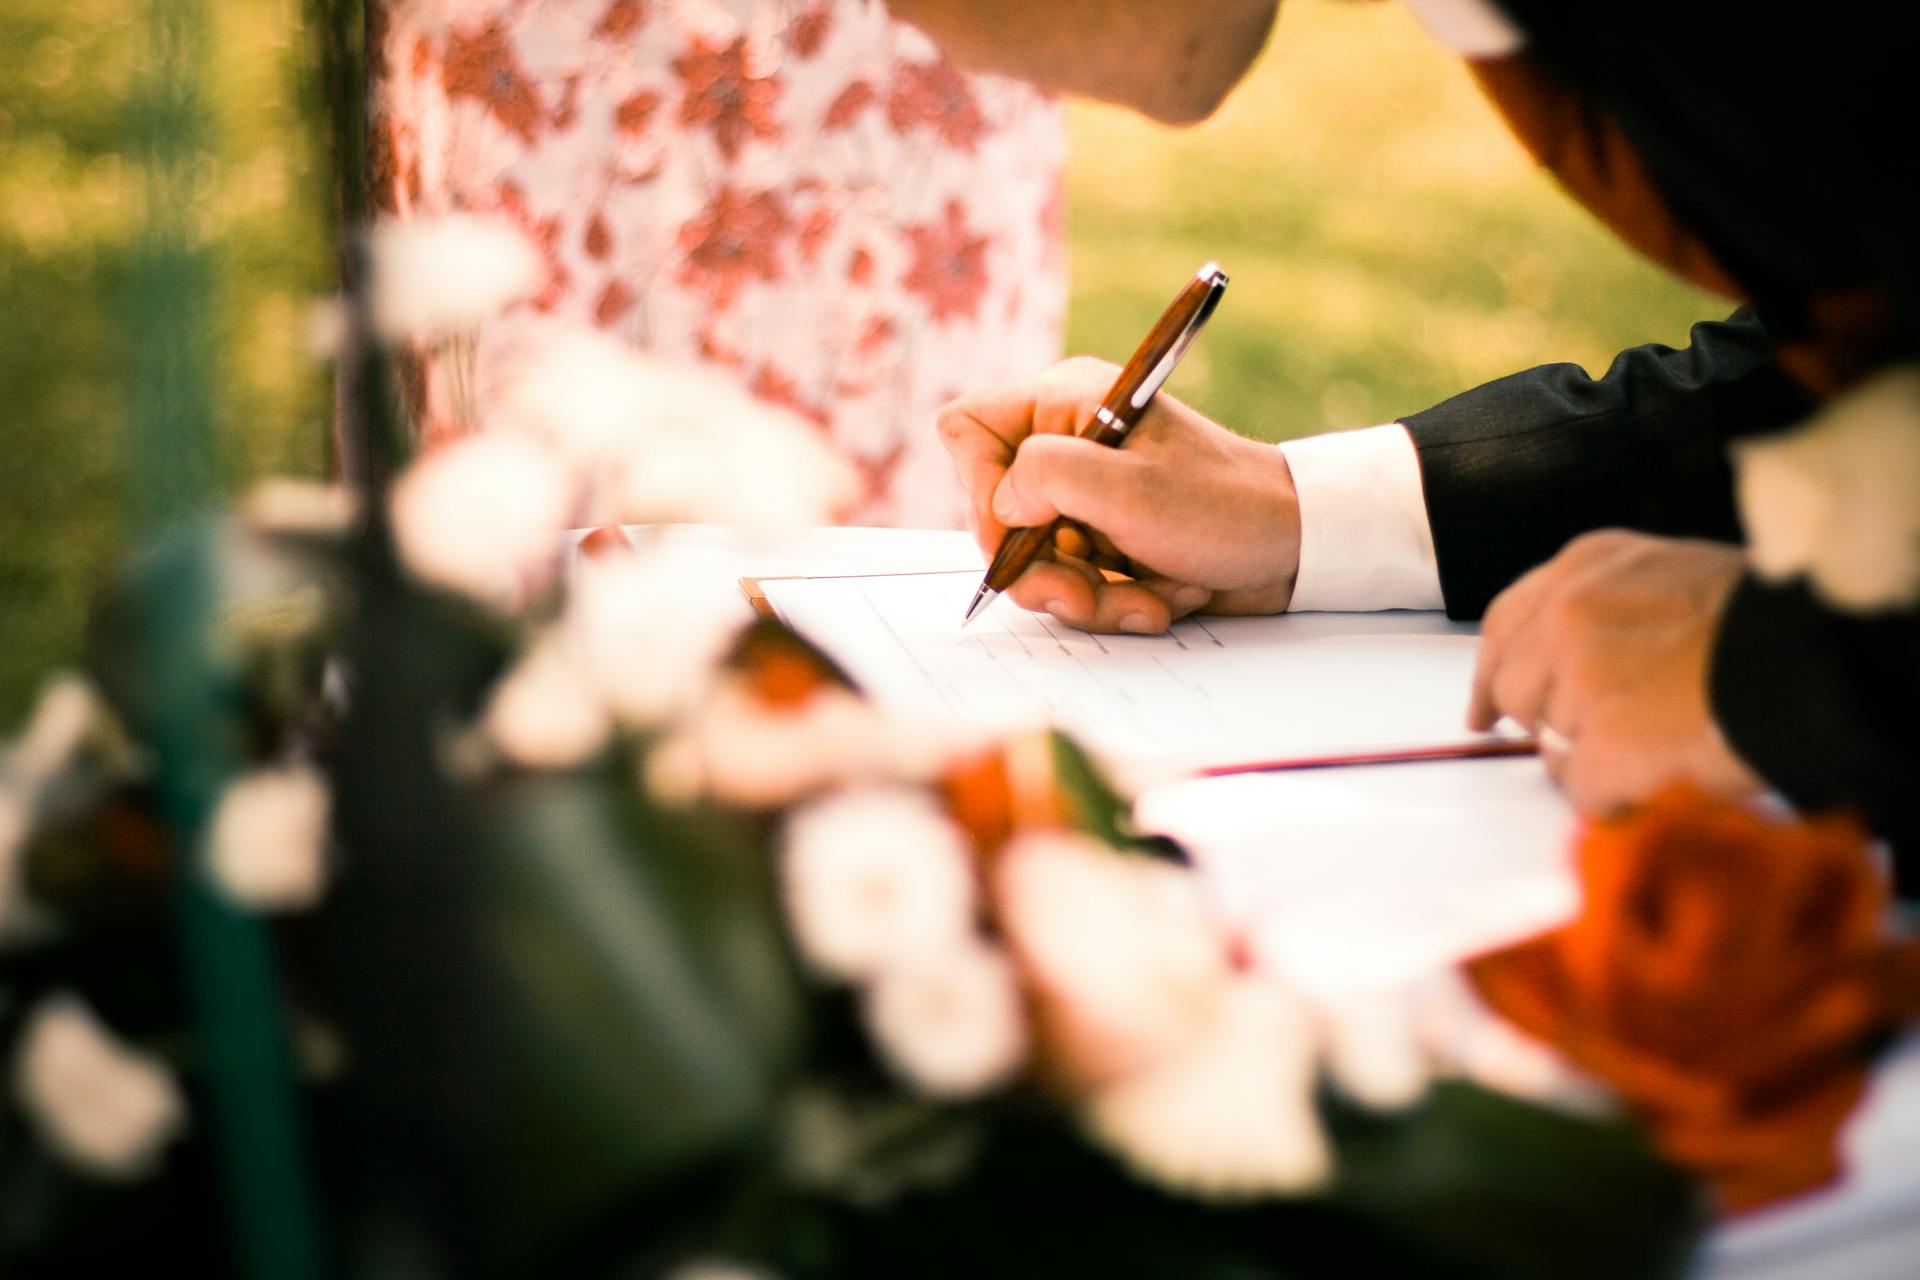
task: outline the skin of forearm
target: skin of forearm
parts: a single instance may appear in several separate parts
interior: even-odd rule
[[[1191,124],[1210,116],[1251,65],[1271,29],[1279,0],[1213,0],[1207,3],[1169,3],[1165,0],[888,0],[896,15],[919,26],[961,65],[1023,79],[1048,89],[1120,103],[1167,124]]]

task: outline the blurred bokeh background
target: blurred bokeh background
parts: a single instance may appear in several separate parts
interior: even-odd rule
[[[1574,360],[1597,372],[1621,346],[1683,339],[1688,325],[1726,309],[1634,259],[1533,169],[1452,56],[1432,43],[1399,5],[1286,0],[1270,50],[1216,118],[1190,131],[1165,130],[1103,105],[1075,105],[1070,183],[1073,302],[1068,349],[1123,359],[1181,280],[1205,259],[1218,259],[1235,279],[1229,298],[1174,388],[1224,423],[1268,439],[1390,420],[1488,378],[1546,360]],[[121,536],[125,275],[140,217],[137,172],[127,159],[140,8],[120,0],[7,0],[0,7],[0,724],[15,721],[41,676],[79,650],[87,600]],[[236,490],[266,472],[324,473],[328,377],[308,352],[308,306],[327,287],[328,261],[316,117],[301,0],[219,0],[209,5],[218,74],[205,104],[212,140],[196,190],[216,271],[224,480]]]

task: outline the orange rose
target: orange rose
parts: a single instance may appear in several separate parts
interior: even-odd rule
[[[1903,946],[1885,941],[1888,893],[1859,827],[1845,819],[1785,822],[1680,787],[1620,820],[1590,826],[1577,853],[1585,901],[1581,917],[1561,930],[1471,963],[1468,976],[1495,1010],[1613,1086],[1645,1121],[1665,1155],[1711,1181],[1727,1210],[1745,1209],[1817,1186],[1838,1174],[1835,1136],[1858,1099],[1876,1040],[1912,1010]]]
[[[826,656],[777,622],[760,619],[746,630],[729,656],[727,665],[744,680],[746,688],[766,707],[785,711],[798,711],[824,690],[850,688],[850,683]]]
[[[955,762],[938,781],[952,816],[966,830],[982,858],[996,854],[1017,830],[1062,829],[1072,826],[1072,814],[1055,766],[1052,736],[1043,730],[1012,735],[984,750]]]

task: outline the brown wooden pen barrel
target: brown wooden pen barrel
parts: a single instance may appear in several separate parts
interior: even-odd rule
[[[987,588],[1004,593],[1037,557],[1050,546],[1059,523],[1057,519],[1044,525],[1026,527],[1010,530],[997,550],[985,579]]]

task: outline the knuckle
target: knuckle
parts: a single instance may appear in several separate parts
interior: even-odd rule
[[[1586,592],[1576,588],[1561,592],[1543,608],[1543,618],[1557,645],[1565,645],[1584,631],[1592,612],[1592,601]]]
[[[1638,548],[1644,540],[1642,535],[1624,529],[1600,529],[1581,534],[1568,543],[1565,554],[1583,561],[1612,559]]]
[[[1621,535],[1619,530],[1609,529],[1601,529],[1582,533],[1570,540],[1565,549],[1571,552],[1584,552],[1603,551],[1617,545]]]

